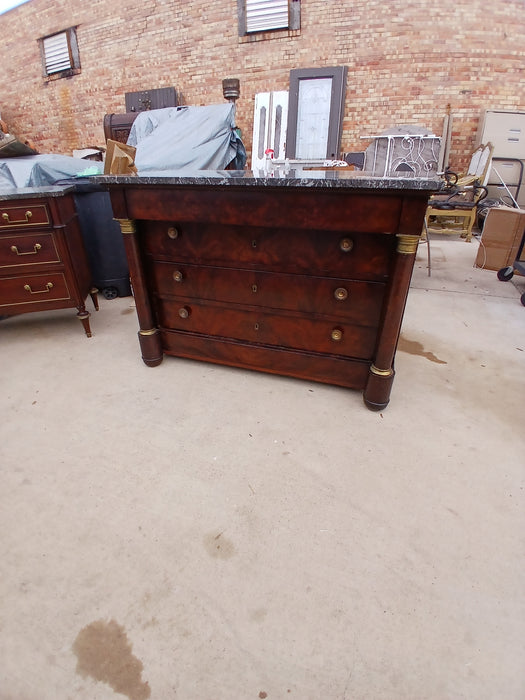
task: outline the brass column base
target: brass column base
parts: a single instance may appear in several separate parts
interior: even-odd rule
[[[365,404],[370,410],[377,411],[385,409],[389,403],[391,390],[395,374],[395,371],[391,368],[384,370],[371,365],[370,371],[366,387],[363,394],[363,399]]]
[[[143,362],[150,367],[158,366],[163,361],[163,352],[161,344],[159,329],[155,328],[145,330],[140,330],[138,333],[139,341]]]

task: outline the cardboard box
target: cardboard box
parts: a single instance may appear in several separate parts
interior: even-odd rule
[[[123,143],[108,139],[106,145],[107,148],[104,166],[104,174],[127,175],[137,175],[137,169],[134,163],[136,148]]]
[[[474,266],[480,268],[497,271],[504,267],[512,265],[516,259],[519,246],[525,231],[525,210],[501,206],[489,209],[484,223],[478,251]]]

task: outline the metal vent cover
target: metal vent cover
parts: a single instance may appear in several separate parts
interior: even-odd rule
[[[288,4],[288,0],[246,0],[246,33],[285,28],[289,27]]]
[[[67,35],[66,31],[61,33],[48,37],[43,40],[43,44],[45,60],[45,68],[48,75],[68,69],[72,67]]]

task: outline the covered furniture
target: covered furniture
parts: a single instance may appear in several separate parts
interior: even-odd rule
[[[128,146],[136,147],[135,164],[140,174],[151,174],[188,168],[199,170],[232,168],[243,169],[246,162],[246,151],[235,127],[235,104],[229,103],[201,106],[184,106],[140,112],[133,123],[127,142]]]

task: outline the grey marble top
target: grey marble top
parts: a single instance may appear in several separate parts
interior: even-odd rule
[[[91,182],[101,185],[142,185],[146,186],[167,185],[243,186],[250,187],[283,187],[371,189],[419,190],[427,192],[436,192],[444,187],[444,181],[436,176],[434,179],[410,177],[378,177],[359,171],[330,170],[320,171],[290,171],[286,173],[278,171],[271,175],[249,171],[194,171],[181,170],[177,171],[156,171],[141,175],[105,175],[90,177]]]
[[[60,197],[70,191],[74,191],[74,187],[70,185],[66,186],[52,186],[47,186],[24,188],[0,188],[0,201],[5,201],[15,199],[27,199],[47,197]]]

